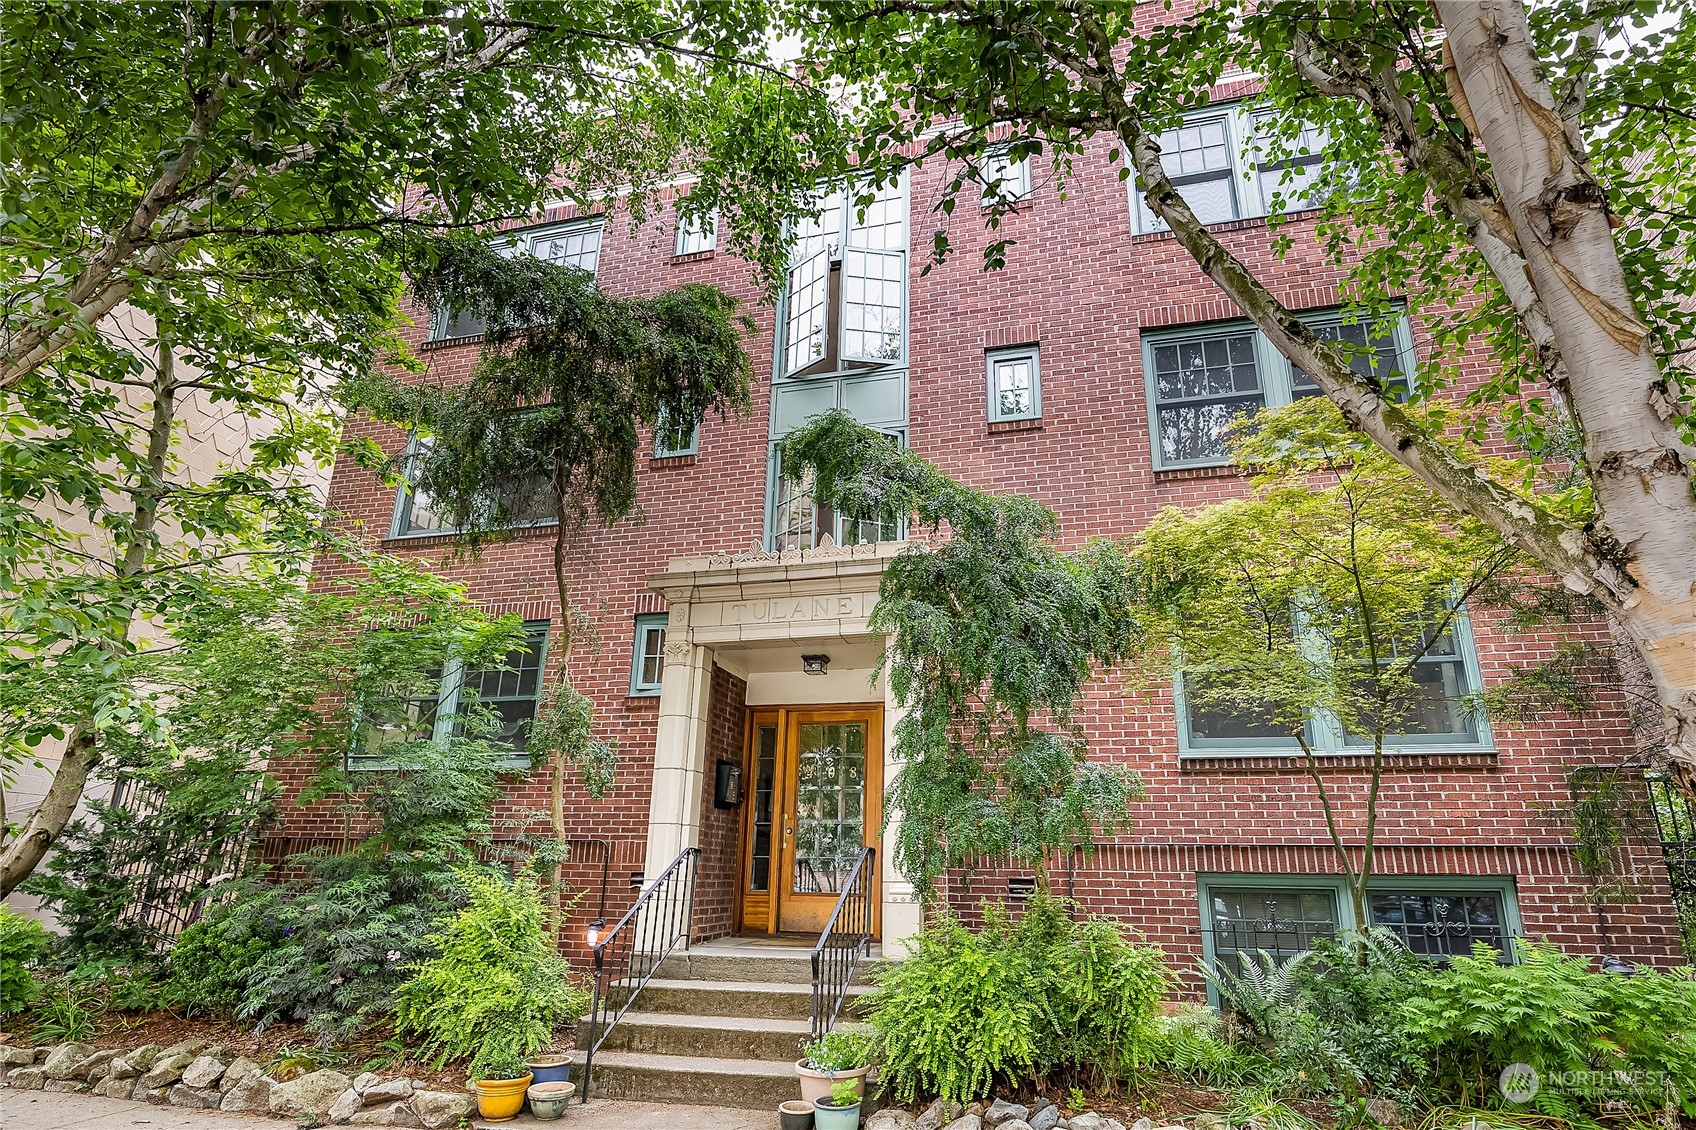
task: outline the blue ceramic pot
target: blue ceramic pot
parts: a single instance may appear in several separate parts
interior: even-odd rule
[[[814,1100],[814,1122],[815,1130],[857,1130],[860,1120],[860,1103],[845,1107],[837,1107],[828,1104],[828,1100]]]
[[[569,1057],[562,1055],[542,1055],[526,1061],[525,1068],[534,1075],[533,1083],[560,1083],[569,1082],[571,1066]]]

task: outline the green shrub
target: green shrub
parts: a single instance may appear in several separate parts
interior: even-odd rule
[[[167,976],[159,991],[161,1004],[189,1014],[204,1013],[232,1018],[244,1000],[256,966],[265,954],[284,943],[284,934],[276,922],[276,911],[282,892],[245,880],[224,888],[219,902],[181,933],[167,957]]]
[[[1590,972],[1586,959],[1566,957],[1552,945],[1523,945],[1519,964],[1500,964],[1494,951],[1480,942],[1471,957],[1457,956],[1448,971],[1424,979],[1423,992],[1405,1003],[1401,1017],[1426,1058],[1432,1081],[1463,1105],[1496,1106],[1502,1101],[1494,1083],[1505,1064],[1529,1064],[1544,1078],[1570,1072],[1608,1080],[1590,1095],[1583,1088],[1543,1087],[1532,1101],[1541,1113],[1567,1118],[1587,1118],[1594,1100],[1626,1103],[1644,1114],[1660,1109],[1668,1097],[1664,1087],[1636,1087],[1615,1073],[1638,1073],[1673,1086],[1691,1112],[1696,1094],[1696,983],[1683,976],[1643,970],[1630,977]]]
[[[0,904],[0,1017],[19,1011],[36,999],[41,989],[30,969],[47,950],[53,938],[39,921],[14,913]]]
[[[544,929],[544,911],[534,874],[523,872],[513,881],[464,867],[458,875],[468,895],[468,905],[426,941],[437,953],[415,965],[396,998],[396,1032],[421,1037],[420,1055],[439,1067],[448,1060],[472,1056],[468,1071],[471,1079],[489,1078],[547,1046],[558,1023],[581,1014],[588,1001],[587,991],[577,984],[567,961],[556,955]]]
[[[1149,1064],[1184,1079],[1211,1087],[1221,1088],[1235,1086],[1251,1078],[1270,1074],[1271,1064],[1263,1055],[1230,1042],[1224,1037],[1220,1014],[1208,1007],[1187,1006],[1157,1019],[1146,1050]]]
[[[33,1010],[34,1020],[33,1036],[39,1043],[54,1043],[88,1040],[98,1034],[102,1000],[97,994],[67,980],[44,992]]]
[[[881,1077],[904,1102],[930,1093],[961,1102],[988,1094],[997,1075],[1076,1073],[1097,1085],[1112,1085],[1147,1058],[1158,1031],[1155,1019],[1168,980],[1160,951],[1134,945],[1116,925],[1100,919],[1071,922],[1058,901],[1033,898],[1015,925],[1000,908],[987,908],[985,929],[974,933],[946,914],[921,932],[910,958],[881,970],[867,1017],[884,1041]]]

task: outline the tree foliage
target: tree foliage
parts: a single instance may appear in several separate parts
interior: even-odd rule
[[[1126,768],[1087,760],[1087,740],[1072,718],[1100,666],[1112,666],[1128,653],[1135,631],[1126,560],[1116,547],[1101,541],[1069,554],[1058,548],[1056,516],[1036,502],[1018,495],[991,495],[953,481],[921,458],[836,411],[793,431],[783,442],[785,473],[812,477],[814,496],[844,511],[895,523],[908,517],[932,534],[934,545],[916,542],[886,566],[869,628],[891,639],[882,662],[891,690],[907,711],[897,723],[895,756],[902,766],[890,788],[889,806],[902,814],[894,848],[899,869],[928,897],[945,872],[981,859],[1005,858],[1036,868],[1039,884],[1046,888],[1048,856],[1129,825],[1129,805],[1141,796],[1140,780]]]

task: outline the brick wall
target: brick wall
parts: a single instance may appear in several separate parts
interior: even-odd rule
[[[1103,141],[1079,156],[1063,202],[1039,166],[1030,206],[1003,219],[997,238],[1013,239],[1004,271],[979,270],[986,235],[962,211],[953,218],[955,255],[922,275],[932,209],[950,172],[940,163],[912,175],[913,260],[910,278],[910,445],[949,474],[985,489],[1026,493],[1056,510],[1065,542],[1131,535],[1166,506],[1196,507],[1239,495],[1244,482],[1231,468],[1155,472],[1138,336],[1144,329],[1236,315],[1170,234],[1132,235],[1128,195]],[[745,299],[758,327],[749,344],[758,384],[750,414],[704,422],[696,456],[644,462],[639,472],[640,521],[584,531],[571,549],[572,600],[594,631],[572,651],[569,676],[595,702],[597,731],[619,745],[618,780],[599,802],[573,787],[568,796],[570,835],[603,838],[613,845],[615,882],[642,863],[658,702],[627,695],[634,615],[665,608],[644,582],[674,557],[743,550],[763,537],[773,320],[746,265],[718,253],[674,259],[670,229],[656,223],[634,232],[616,215],[605,227],[598,280],[609,293],[649,293],[684,282],[711,282]],[[1634,737],[1625,700],[1609,691],[1588,716],[1552,716],[1525,727],[1493,726],[1494,752],[1482,756],[1411,758],[1390,768],[1383,789],[1380,841],[1413,853],[1447,851],[1442,866],[1476,874],[1513,874],[1527,926],[1588,950],[1595,914],[1571,902],[1578,879],[1566,830],[1548,813],[1568,798],[1566,775],[1575,766],[1618,763],[1633,751]],[[1127,844],[1179,860],[1226,843],[1245,853],[1244,870],[1323,869],[1324,824],[1311,780],[1274,762],[1250,760],[1204,767],[1181,765],[1170,692],[1131,697],[1104,679],[1080,716],[1096,755],[1135,767],[1148,789]],[[335,469],[330,502],[346,525],[389,552],[420,559],[464,582],[493,609],[559,621],[550,573],[551,530],[529,530],[471,560],[456,557],[445,539],[387,540],[395,493],[346,461]],[[1219,225],[1220,237],[1297,309],[1336,304],[1342,275],[1312,239],[1312,220],[1292,219],[1279,230],[1292,241],[1286,257],[1275,256],[1262,220]],[[1080,889],[1104,909],[1122,907],[1176,948],[1197,924],[1194,870],[1178,861],[1149,871],[1106,871]],[[1040,344],[1043,418],[1035,427],[991,428],[985,410],[984,349],[1016,341]],[[1511,633],[1485,615],[1472,627],[1486,683],[1549,654],[1568,637],[1598,651],[1612,648],[1607,626],[1598,620],[1560,632]],[[1618,949],[1633,953],[1670,953],[1673,923],[1663,883],[1633,905],[1608,910]],[[452,382],[465,378],[476,358],[475,343],[424,344],[419,327],[409,333],[429,371],[409,379]],[[334,833],[339,819],[327,809],[291,809],[308,769],[283,764],[285,827],[294,834]],[[1348,835],[1358,835],[1365,772],[1346,764],[1330,772]],[[502,811],[545,804],[547,781],[541,775],[514,783]],[[406,441],[396,429],[357,417],[348,430],[395,453]],[[1474,352],[1459,365],[1458,392],[1475,386],[1491,368],[1491,358]],[[1541,863],[1507,871],[1510,849]],[[1414,348],[1425,357],[1431,340],[1416,323]],[[1113,901],[1116,889],[1136,890],[1137,906]],[[561,673],[558,654],[549,659],[549,678]]]
[[[695,897],[695,941],[731,934],[735,929],[734,914],[735,898],[741,867],[739,848],[742,807],[720,808],[714,806],[716,766],[721,758],[741,765],[744,749],[747,683],[724,668],[713,667],[708,709],[708,727],[700,837],[702,853]]]

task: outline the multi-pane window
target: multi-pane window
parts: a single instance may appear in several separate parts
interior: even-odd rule
[[[497,666],[471,669],[453,658],[429,677],[427,691],[409,698],[391,697],[367,702],[362,709],[362,723],[358,751],[351,760],[356,767],[376,767],[385,763],[383,748],[397,743],[430,740],[441,742],[464,733],[468,717],[475,711],[480,719],[476,737],[510,748],[515,753],[523,752],[539,698],[549,627],[548,621],[528,621],[523,625],[524,642],[507,654]]]
[[[794,245],[784,301],[782,362],[784,376],[841,371],[845,366],[886,365],[906,357],[907,234],[905,189],[902,183],[871,189],[863,215],[859,209],[860,189],[835,190],[822,198],[820,216],[798,224],[792,234]]]
[[[665,643],[668,620],[667,613],[638,615],[635,623],[630,692],[631,696],[656,696],[660,694],[663,676]]]
[[[679,217],[676,232],[675,254],[679,257],[716,250],[718,214],[715,210],[706,215],[684,215]]]
[[[782,473],[780,449],[773,457],[772,547],[776,550],[810,550],[818,547],[827,535],[835,545],[858,545],[903,539],[904,524],[900,522],[881,522],[873,518],[841,513],[819,503],[813,498],[808,481],[792,482]],[[898,445],[904,442],[903,437],[891,435],[890,440]]]
[[[500,492],[498,502],[513,527],[555,522],[556,516],[551,489],[544,474],[536,473],[526,475],[505,485]],[[391,537],[419,536],[454,533],[457,529],[446,515],[440,514],[428,492],[414,485],[403,485],[397,492]],[[431,441],[426,437],[415,437],[410,443],[405,461],[411,475]]]
[[[1226,433],[1235,421],[1264,407],[1277,407],[1320,392],[1307,375],[1288,361],[1247,321],[1148,332],[1143,335],[1145,373],[1157,469],[1221,464],[1228,460]],[[1411,336],[1404,316],[1397,314],[1377,323],[1349,320],[1333,309],[1303,316],[1321,338],[1341,342],[1350,354],[1349,363],[1357,372],[1374,377],[1401,400],[1407,396],[1412,368]]]
[[[1267,111],[1251,113],[1241,104],[1208,107],[1188,113],[1181,125],[1158,134],[1163,169],[1200,221],[1208,224],[1270,213],[1276,203],[1284,213],[1318,205],[1313,189],[1324,162],[1327,143],[1324,131],[1303,124],[1293,140],[1273,138],[1279,122]],[[1166,231],[1166,225],[1149,210],[1137,177],[1129,180],[1137,232]]]
[[[680,429],[673,426],[669,414],[662,409],[654,430],[652,452],[653,458],[671,458],[697,454],[701,424],[697,422],[687,435],[680,435]]]
[[[983,201],[986,206],[998,202],[1016,202],[1028,199],[1032,191],[1032,177],[1029,157],[1013,159],[1005,149],[996,148],[987,152],[974,178],[983,186]]]
[[[1482,720],[1467,706],[1482,684],[1468,620],[1457,613],[1412,667],[1415,692],[1394,717],[1386,720],[1386,744],[1391,748],[1486,748],[1490,739]],[[1174,679],[1181,752],[1186,757],[1235,756],[1272,753],[1298,754],[1300,745],[1288,725],[1275,724],[1271,705],[1244,699],[1218,701],[1199,693],[1206,675],[1184,671]],[[1301,735],[1314,754],[1352,753],[1371,745],[1371,737],[1346,733],[1333,713],[1320,712],[1306,719]],[[1319,650],[1332,646],[1315,625],[1300,623],[1296,627],[1304,646]],[[1380,660],[1386,665],[1400,662],[1407,649],[1392,642]]]
[[[1367,894],[1367,923],[1357,923],[1345,883],[1339,878],[1314,875],[1232,875],[1200,878],[1204,963],[1216,962],[1237,973],[1246,959],[1258,962],[1262,950],[1281,963],[1311,948],[1316,941],[1365,926],[1382,926],[1399,935],[1413,953],[1441,963],[1456,954],[1470,954],[1473,943],[1481,940],[1496,949],[1505,961],[1514,959],[1513,939],[1522,935],[1511,877],[1436,878],[1385,876],[1372,880]]]
[[[1034,346],[1016,349],[992,351],[987,354],[989,420],[993,422],[1040,419],[1041,413],[1040,380],[1038,351]]]
[[[497,247],[503,255],[529,254],[552,263],[577,267],[593,275],[597,274],[602,232],[602,221],[592,220],[505,233]],[[464,312],[439,311],[432,324],[431,341],[479,335],[485,330],[482,319]]]

